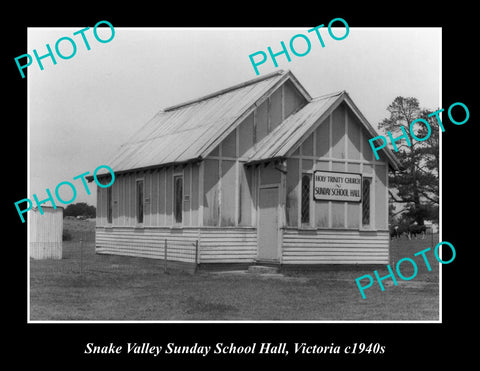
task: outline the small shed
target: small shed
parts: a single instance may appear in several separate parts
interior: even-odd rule
[[[38,208],[33,208],[28,214],[29,241],[30,257],[34,259],[62,259],[62,245],[63,223],[63,208],[59,207],[55,208],[46,206],[42,206],[43,216]]]
[[[97,253],[128,255],[162,259],[164,240],[198,242],[198,260],[199,264],[266,262],[283,265],[306,264],[387,264],[389,259],[388,192],[388,172],[399,170],[399,162],[388,148],[381,149],[380,160],[375,160],[368,140],[378,135],[345,91],[312,98],[291,72],[281,70],[193,100],[163,109],[133,135],[107,163],[115,172],[115,183],[109,188],[97,188],[96,248]]]

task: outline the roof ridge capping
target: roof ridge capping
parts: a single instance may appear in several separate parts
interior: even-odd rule
[[[253,84],[272,77],[278,75],[283,75],[289,73],[289,70],[280,69],[280,70],[242,82],[232,86],[216,91],[200,97],[196,98],[174,105],[165,108],[160,112],[168,112],[185,106],[205,100],[209,99],[222,94]]]
[[[341,90],[341,91],[332,92],[332,93],[325,94],[318,96],[312,98],[313,101],[318,100],[326,99],[329,98],[342,95],[343,94],[349,95],[347,94],[349,93],[345,90]]]

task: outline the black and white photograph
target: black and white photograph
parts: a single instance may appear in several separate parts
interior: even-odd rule
[[[439,28],[350,28],[337,19],[329,28],[211,28],[196,30],[185,28],[97,28],[98,39],[111,41],[99,43],[91,29],[83,32],[92,49],[88,50],[77,35],[77,55],[54,65],[48,56],[42,59],[44,71],[29,65],[29,194],[35,193],[39,201],[26,214],[30,222],[30,321],[439,321],[441,317],[439,297],[439,264],[433,250],[439,239],[439,124],[429,114],[440,109],[441,33]],[[38,29],[28,29],[31,48],[75,33],[75,28]],[[57,53],[72,54],[68,42],[60,42]],[[409,123],[418,118],[428,119],[427,124],[420,122],[410,134]],[[416,253],[430,247],[425,263]]]
[[[321,363],[343,359],[380,362],[416,359],[459,349],[457,323],[470,315],[459,316],[454,308],[471,308],[461,290],[472,270],[459,265],[473,263],[473,246],[464,241],[476,230],[469,225],[474,215],[465,212],[476,205],[473,176],[465,169],[474,159],[472,142],[475,111],[466,75],[461,56],[467,31],[455,28],[446,20],[406,19],[404,23],[386,18],[370,25],[347,11],[318,13],[315,21],[238,24],[226,21],[198,26],[198,22],[122,21],[113,13],[94,12],[84,20],[29,21],[18,26],[23,44],[8,43],[9,80],[17,85],[8,100],[21,119],[11,140],[18,142],[15,171],[6,171],[11,187],[8,218],[21,241],[6,251],[17,273],[10,291],[24,296],[11,307],[12,323],[22,327],[24,348],[41,361],[59,356],[88,361],[152,361],[159,367],[168,360],[312,360]]]

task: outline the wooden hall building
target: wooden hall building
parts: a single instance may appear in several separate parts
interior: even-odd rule
[[[368,141],[377,134],[345,91],[312,98],[290,71],[280,70],[197,99],[163,109],[133,135],[107,164],[115,171],[115,182],[110,188],[97,188],[96,253],[116,254],[163,259],[164,240],[191,242],[198,241],[198,260],[199,264],[218,263],[245,263],[266,262],[282,264],[389,264],[388,191],[388,171],[399,170],[399,162],[386,147],[380,152],[380,160],[376,160]]]

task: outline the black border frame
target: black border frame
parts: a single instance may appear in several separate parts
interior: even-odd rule
[[[42,3],[29,3],[21,8],[13,6],[6,20],[6,37],[3,50],[4,85],[8,90],[5,112],[10,119],[4,123],[8,138],[13,139],[15,145],[4,149],[5,198],[4,202],[8,229],[14,242],[5,245],[3,258],[14,271],[5,287],[4,297],[9,301],[4,307],[5,333],[5,359],[27,366],[53,365],[57,363],[64,368],[66,364],[105,365],[111,361],[136,366],[152,361],[153,367],[162,368],[172,361],[174,366],[190,361],[197,365],[214,360],[216,365],[231,367],[231,360],[241,364],[260,360],[298,367],[298,361],[314,362],[315,367],[337,366],[346,361],[356,367],[368,365],[380,367],[405,366],[410,369],[422,363],[444,367],[445,361],[460,362],[473,361],[477,350],[475,340],[467,337],[465,329],[472,328],[478,315],[474,302],[469,300],[468,294],[476,292],[476,235],[469,205],[457,198],[461,194],[454,174],[471,174],[472,164],[478,156],[475,125],[476,87],[472,82],[473,71],[477,71],[475,40],[476,13],[472,3],[457,2],[445,5],[400,4],[396,6],[366,7],[364,3],[320,4],[293,4],[289,9],[267,5],[262,9],[260,3],[244,3],[235,9],[235,16],[214,4],[199,3],[172,5],[160,8],[138,3],[127,8],[98,3],[93,7],[86,4],[53,4],[47,10]],[[251,324],[26,324],[26,225],[20,223],[13,203],[26,196],[27,132],[27,82],[20,77],[13,58],[27,52],[27,27],[51,27],[93,25],[104,18],[117,27],[203,27],[241,26],[252,27],[315,26],[337,17],[343,17],[351,27],[442,27],[442,109],[457,101],[467,104],[471,114],[469,122],[458,128],[446,123],[443,135],[442,184],[443,199],[452,197],[454,202],[442,202],[442,239],[451,242],[457,250],[457,258],[453,263],[442,267],[443,284],[442,291],[443,310],[442,323]],[[81,352],[87,342],[118,342],[137,341],[159,343],[172,341],[185,344],[225,342],[248,343],[252,341],[261,342],[273,341],[349,344],[353,342],[379,342],[387,347],[383,355],[367,355],[343,356],[331,355],[279,357],[239,357],[234,355],[214,358],[197,356],[166,359],[119,356],[87,356]]]

